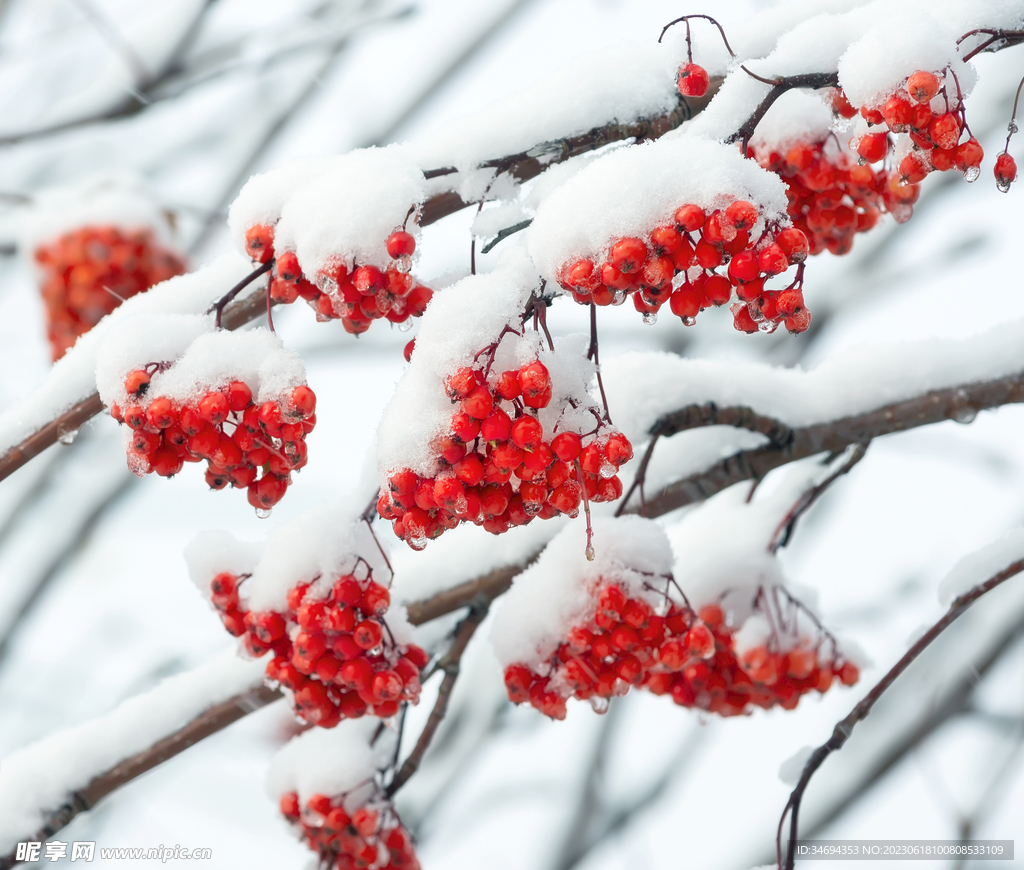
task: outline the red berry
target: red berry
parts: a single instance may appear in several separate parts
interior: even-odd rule
[[[686,64],[680,68],[677,74],[677,84],[680,94],[686,97],[702,97],[708,92],[710,80],[706,69],[692,62]]]
[[[405,256],[410,256],[414,253],[416,246],[415,238],[409,233],[405,231],[395,231],[388,238],[386,244],[388,255],[394,259]]]
[[[273,255],[273,241],[274,235],[273,228],[267,225],[257,224],[248,228],[245,233],[245,243],[246,251],[252,259],[260,263],[267,263]]]
[[[995,163],[994,172],[998,187],[1002,192],[1007,192],[1010,186],[1016,177],[1017,169],[1014,158],[1005,152],[998,155]]]
[[[907,83],[907,89],[912,99],[922,104],[928,104],[937,94],[940,87],[939,79],[933,73],[922,71],[917,71],[909,77]]]

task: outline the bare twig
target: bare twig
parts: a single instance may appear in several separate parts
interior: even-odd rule
[[[774,554],[781,548],[787,546],[797,523],[799,519],[836,480],[850,471],[865,456],[868,445],[859,443],[854,446],[844,461],[827,477],[817,485],[803,493],[800,498],[790,509],[777,528],[768,547],[769,552]]]
[[[391,797],[415,774],[437,730],[445,716],[452,691],[459,674],[462,655],[480,624],[486,617],[493,596],[489,597],[485,594],[479,594],[471,606],[468,615],[458,624],[451,647],[438,664],[437,669],[443,671],[444,675],[435,704],[413,750],[403,763],[386,789],[387,796]]]
[[[941,633],[981,597],[1024,569],[1024,558],[1015,561],[999,572],[955,599],[944,616],[933,625],[865,696],[844,719],[837,723],[830,739],[813,751],[805,765],[799,781],[789,797],[779,822],[776,842],[777,860],[780,870],[793,870],[798,832],[800,802],[812,776],[831,753],[842,748],[850,736],[855,725],[867,717],[881,696],[906,669]],[[787,853],[784,862],[782,854],[782,836],[787,815],[790,819],[790,832]]]
[[[1024,401],[1024,371],[1000,378],[936,390],[861,414],[793,430],[791,440],[784,446],[772,444],[738,453],[701,472],[670,485],[646,503],[648,516],[660,516],[669,511],[704,499],[740,481],[761,479],[772,470],[793,461],[822,453],[839,454],[853,444],[866,443],[877,437],[946,420],[962,420],[978,411]]]
[[[742,151],[746,153],[746,147],[758,124],[777,99],[790,90],[799,88],[816,89],[838,86],[838,72],[811,73],[789,76],[780,76],[768,79],[757,76],[745,69],[748,74],[762,81],[772,84],[772,88],[751,116],[725,141],[742,143]]]

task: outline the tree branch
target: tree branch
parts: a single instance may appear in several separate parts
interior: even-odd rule
[[[581,135],[539,145],[529,151],[488,161],[481,165],[495,168],[523,181],[536,177],[548,166],[627,138],[648,139],[658,138],[678,126],[694,112],[703,108],[716,90],[713,86],[706,97],[689,105],[682,101],[667,114],[626,124],[612,124],[593,129]],[[98,395],[94,393],[45,425],[0,457],[0,481],[58,440],[60,432],[74,430],[104,410]],[[265,300],[262,293],[254,293],[225,307],[221,323],[224,328],[235,330],[265,314]],[[427,226],[468,206],[455,191],[448,191],[426,200],[421,213],[421,226]],[[449,174],[449,169],[433,170],[433,175]]]
[[[467,616],[458,624],[451,647],[436,667],[445,673],[435,704],[413,750],[403,763],[386,790],[387,797],[391,797],[415,774],[438,728],[445,717],[451,694],[460,671],[461,658],[476,630],[486,617],[491,603],[496,596],[480,593],[474,601]]]
[[[72,793],[65,804],[52,813],[43,826],[29,839],[40,842],[48,840],[80,813],[90,809],[101,799],[110,793],[210,735],[217,732],[251,712],[281,697],[279,690],[259,686],[232,698],[205,711],[180,730],[159,741],[143,752],[129,758],[92,780],[83,788]],[[20,863],[13,853],[0,858],[0,870],[8,870]]]
[[[946,614],[926,632],[835,728],[830,739],[815,750],[806,763],[799,781],[790,796],[779,822],[776,845],[779,870],[793,870],[798,829],[800,802],[811,778],[828,756],[843,747],[856,724],[866,718],[879,698],[906,669],[937,637],[978,599],[1024,569],[1024,558],[1015,561],[999,572],[955,599]],[[790,814],[790,835],[785,863],[782,858],[782,834],[787,814]]]
[[[1000,378],[935,390],[864,413],[793,430],[790,442],[786,446],[769,445],[737,453],[710,468],[668,486],[659,494],[647,501],[647,516],[657,517],[683,506],[705,499],[738,482],[746,480],[760,480],[772,470],[793,461],[821,453],[839,454],[854,444],[865,444],[877,437],[947,420],[969,421],[977,411],[1024,402],[1024,371]]]

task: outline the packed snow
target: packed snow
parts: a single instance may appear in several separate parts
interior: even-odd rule
[[[332,797],[348,793],[344,806],[348,812],[353,812],[374,790],[375,775],[391,762],[395,747],[394,733],[386,731],[371,745],[378,723],[372,716],[356,720],[345,720],[331,729],[313,728],[295,737],[279,751],[272,761],[267,776],[267,792],[275,803],[287,792],[297,792],[302,803],[316,793]]]
[[[939,585],[938,593],[940,601],[944,604],[949,604],[956,598],[968,592],[975,586],[988,580],[1012,564],[1024,558],[1024,529],[1016,529],[1007,533],[987,547],[965,556],[957,563]]]
[[[776,176],[741,156],[735,147],[689,136],[669,137],[609,152],[569,178],[542,203],[528,232],[529,253],[546,279],[557,284],[560,269],[582,257],[602,258],[612,243],[623,236],[645,239],[655,227],[673,223],[674,212],[684,204],[694,204],[706,210],[723,208],[736,199],[748,200],[757,206],[762,215],[750,234],[755,239],[768,221],[787,222],[785,184]]]
[[[280,219],[275,228],[275,251],[295,251],[304,274],[312,276],[338,262],[344,262],[350,271],[355,265],[373,265],[384,269],[391,261],[385,246],[389,235],[404,226],[415,232],[415,224],[410,214],[422,204],[425,194],[423,173],[403,146],[359,150],[334,158],[324,170],[296,189],[283,203]]]
[[[306,382],[305,368],[297,353],[285,347],[280,337],[263,327],[242,331],[213,330],[212,316],[153,314],[148,313],[121,319],[109,332],[99,352],[96,369],[97,388],[105,405],[118,404],[122,409],[135,400],[125,391],[124,380],[128,372],[144,368],[151,363],[171,364],[164,370],[157,370],[151,376],[147,397],[165,396],[181,403],[197,402],[207,392],[225,387],[234,380],[248,384],[256,404],[285,399],[291,389]]]
[[[140,177],[124,174],[108,174],[95,176],[73,186],[46,189],[33,194],[31,201],[19,209],[17,246],[20,252],[29,260],[40,245],[50,242],[71,231],[90,226],[114,226],[124,229],[151,229],[163,247],[173,247],[174,239],[165,213]]]
[[[622,517],[615,519],[596,519],[593,523],[595,559],[589,562],[584,553],[587,545],[586,530],[582,523],[570,524],[551,540],[536,562],[516,577],[510,590],[502,599],[493,623],[491,638],[498,660],[504,666],[521,662],[536,671],[548,660],[573,626],[588,622],[596,608],[601,587],[609,583],[618,583],[629,597],[642,598],[655,607],[663,606],[672,564],[672,553],[663,529],[656,522],[636,517]]]
[[[811,371],[723,360],[685,359],[669,353],[629,353],[603,361],[602,376],[609,401],[630,440],[639,445],[661,415],[690,405],[712,402],[721,407],[744,406],[794,427],[803,427],[869,411],[930,391],[1019,374],[1024,368],[1024,320],[1016,320],[963,339],[935,339],[899,344],[868,346],[833,356]]]

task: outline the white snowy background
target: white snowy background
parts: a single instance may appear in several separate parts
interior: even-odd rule
[[[634,692],[601,718],[577,704],[560,724],[507,704],[486,626],[473,638],[437,750],[398,798],[425,868],[746,868],[772,860],[775,825],[789,791],[778,770],[804,747],[821,743],[861,695],[941,612],[939,584],[960,558],[1024,523],[1024,409],[1012,405],[963,425],[951,422],[880,439],[802,523],[781,560],[794,586],[815,591],[824,620],[870,656],[860,686],[804,699],[797,709],[722,721],[677,708],[667,699]],[[9,0],[0,6],[0,194],[0,245],[12,246],[19,231],[13,196],[111,171],[136,170],[177,217],[180,242],[197,267],[230,250],[225,209],[249,175],[297,157],[423,137],[436,141],[454,121],[546,80],[574,59],[626,41],[653,42],[665,22],[685,12],[710,12],[728,26],[773,5],[755,0],[694,5],[636,0],[364,0],[171,0],[158,4],[111,0]],[[0,485],[0,759],[42,738],[100,716],[165,679],[202,666],[235,645],[188,578],[182,550],[201,530],[218,529],[252,541],[321,504],[340,500],[359,484],[380,415],[405,367],[401,351],[409,335],[379,324],[357,340],[298,305],[274,315],[279,334],[303,359],[320,404],[308,465],[268,520],[257,520],[241,492],[209,492],[195,467],[172,479],[134,479],[126,469],[117,426],[105,416],[86,427],[71,447],[56,446]],[[930,177],[911,222],[858,237],[851,255],[812,261],[805,292],[815,320],[808,335],[739,336],[726,311],[706,311],[689,330],[666,313],[647,327],[631,306],[601,311],[602,360],[633,350],[665,350],[704,360],[815,367],[843,355],[888,359],[858,348],[935,338],[962,339],[1024,317],[1020,261],[1023,191],[996,192],[990,164],[1003,139],[1024,48],[978,58],[979,81],[969,103],[969,121],[988,152],[980,182]],[[804,802],[804,835],[835,838],[1017,838],[1024,847],[1024,585],[1018,577],[973,610],[913,668],[817,777]],[[110,796],[57,835],[63,840],[96,840],[100,847],[175,845],[213,848],[213,867],[305,867],[310,860],[264,792],[269,760],[298,729],[285,702],[250,715]],[[29,395],[50,369],[40,304],[30,273],[15,255],[0,258],[0,407]],[[460,529],[398,564],[410,594],[434,587],[447,569],[464,577],[467,547],[498,562],[518,548],[514,532],[499,547],[474,529]],[[468,272],[471,214],[466,210],[424,230],[416,276],[438,288]],[[679,469],[697,452],[714,455],[729,434],[716,428],[677,436],[661,446]],[[549,321],[560,333],[584,330],[586,310],[565,300],[550,310]],[[974,670],[1016,625],[1016,634],[984,676]],[[717,38],[697,24],[694,45],[720,60]],[[416,735],[433,701],[434,680],[407,726]],[[974,689],[943,713],[950,686],[965,678]],[[982,371],[989,343],[974,344],[964,370]],[[909,734],[937,710],[937,726],[911,740]],[[480,270],[492,268],[502,247],[477,259]],[[52,775],[68,762],[57,755],[41,762]],[[865,365],[864,375],[885,382],[886,372]],[[536,522],[522,537],[546,538]],[[148,108],[130,111],[139,90]]]

